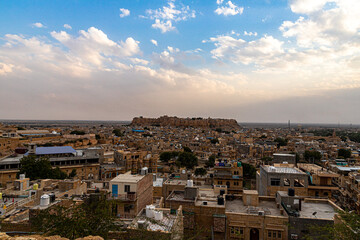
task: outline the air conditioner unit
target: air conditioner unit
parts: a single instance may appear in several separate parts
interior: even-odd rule
[[[258,211],[258,215],[261,216],[265,216],[265,212],[263,211]]]
[[[291,234],[291,239],[298,239],[298,235],[296,234]]]

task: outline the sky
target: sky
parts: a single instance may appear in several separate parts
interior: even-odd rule
[[[233,118],[241,122],[279,122],[320,123],[360,124],[360,111],[357,105],[360,101],[360,1],[356,0],[137,0],[35,0],[0,0],[0,119],[87,120],[130,120],[135,116],[154,117],[160,116]]]

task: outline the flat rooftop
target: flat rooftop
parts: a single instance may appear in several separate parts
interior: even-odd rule
[[[258,215],[259,210],[260,211],[264,211],[265,215],[278,216],[282,216],[279,209],[277,207],[275,201],[264,201],[260,200],[258,205],[257,207],[249,206],[245,206],[242,200],[238,199],[230,201],[226,201],[226,212],[241,213],[251,214]]]
[[[165,181],[164,184],[177,185],[185,185],[187,184],[187,180],[173,179],[169,179]]]
[[[275,173],[282,173],[299,174],[306,174],[300,170],[296,168],[284,167],[267,166],[262,166],[263,168],[266,172]]]
[[[309,164],[299,163],[298,166],[299,168],[312,174],[317,174],[321,176],[328,176],[335,177],[339,176],[339,175],[328,170],[327,169],[317,165],[313,164]]]
[[[273,156],[282,156],[286,157],[284,156],[288,157],[292,157],[297,156],[295,154],[281,153],[274,153]]]
[[[145,175],[132,175],[130,171],[124,174],[120,174],[111,180],[110,182],[121,182],[132,183],[136,183],[140,181],[141,179],[145,177]]]
[[[13,164],[20,163],[21,158],[25,155],[21,154],[18,154],[17,156],[11,157],[12,156],[5,157],[1,159],[0,160],[0,165],[1,163],[4,164],[8,164],[15,163]]]
[[[175,201],[179,201],[194,202],[194,200],[186,199],[184,197],[184,192],[182,191],[175,191],[171,194],[170,194],[166,200],[168,201],[170,200]]]
[[[300,213],[300,217],[304,218],[323,219],[328,219],[333,220],[335,213],[336,215],[336,211],[330,204],[326,203],[317,203],[301,202],[302,205]],[[317,212],[316,213],[316,214],[313,213]]]
[[[163,218],[160,220],[150,219],[146,217],[146,211],[143,211],[141,215],[136,218],[137,221],[145,221],[146,227],[147,230],[154,231],[158,231],[171,232],[171,230],[174,224],[176,219],[176,215],[173,215],[163,212]]]

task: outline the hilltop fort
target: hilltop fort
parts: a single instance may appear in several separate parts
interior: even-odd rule
[[[235,119],[224,119],[202,118],[186,118],[170,117],[165,115],[158,118],[151,118],[135,117],[132,121],[131,126],[162,126],[185,127],[194,127],[215,128],[220,128],[224,127],[229,128],[239,128],[239,125]]]

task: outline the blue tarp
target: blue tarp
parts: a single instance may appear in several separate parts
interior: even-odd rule
[[[40,155],[57,154],[63,154],[72,153],[76,153],[76,149],[75,151],[71,146],[60,146],[56,147],[37,147],[36,150],[36,155]],[[28,151],[25,155],[26,156],[28,155]]]

